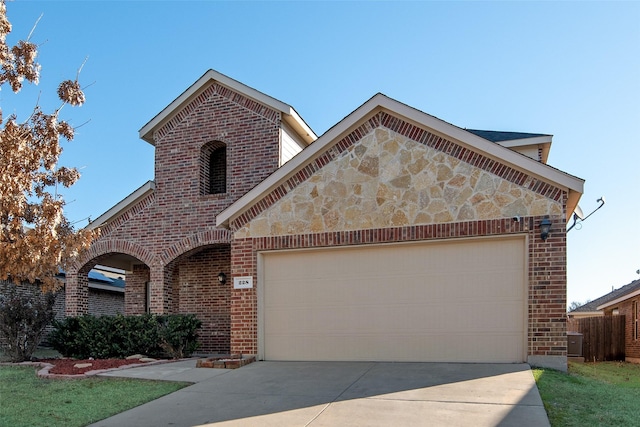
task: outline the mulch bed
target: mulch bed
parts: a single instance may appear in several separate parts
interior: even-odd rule
[[[86,372],[91,371],[117,368],[132,364],[138,364],[143,363],[138,359],[98,359],[94,360],[88,359],[82,360],[61,358],[59,359],[38,359],[38,362],[47,363],[55,366],[49,370],[49,374],[66,375],[80,375]],[[79,364],[91,364],[90,366],[82,367],[74,367]]]

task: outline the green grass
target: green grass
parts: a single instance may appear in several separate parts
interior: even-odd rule
[[[603,362],[601,363],[569,363],[569,373],[546,369],[534,369],[533,373],[552,427],[576,426],[640,426],[640,365],[620,362]]]
[[[130,379],[89,377],[84,379],[62,380],[43,379],[36,376],[34,367],[0,366],[0,426],[25,427],[82,427],[178,390],[189,384],[184,383]]]

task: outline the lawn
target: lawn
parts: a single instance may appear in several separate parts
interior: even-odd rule
[[[569,363],[568,373],[545,369],[534,369],[533,373],[552,427],[577,426],[640,426],[640,365],[621,362],[602,362],[600,363]]]
[[[129,379],[88,377],[84,379],[62,380],[44,379],[37,377],[33,367],[0,366],[0,426],[25,427],[81,427],[124,411],[185,387],[186,383]]]

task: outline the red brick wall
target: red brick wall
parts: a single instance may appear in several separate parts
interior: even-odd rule
[[[171,312],[196,312],[205,326],[200,335],[203,343],[202,351],[229,351],[229,312],[230,284],[223,290],[217,283],[217,268],[226,263],[224,270],[231,279],[229,262],[232,233],[215,227],[215,216],[271,174],[279,165],[280,112],[270,109],[224,87],[214,83],[195,98],[175,117],[155,132],[155,191],[102,228],[100,237],[78,263],[84,272],[72,278],[68,291],[67,315],[77,315],[87,312],[86,267],[95,265],[95,260],[114,253],[124,253],[135,257],[145,264],[135,268],[133,274],[128,274],[125,307],[126,314],[138,314],[144,312],[146,300],[144,283],[150,280],[152,290],[151,311],[156,313]],[[202,155],[204,145],[221,142],[226,146],[227,168],[227,192],[223,194],[203,194],[201,185],[204,175],[200,164],[208,157]],[[226,255],[219,253],[218,249],[206,249],[213,245],[225,245]],[[196,289],[186,288],[185,282]]]
[[[622,302],[618,305],[619,315],[625,315],[625,358],[639,359],[636,361],[640,361],[640,339],[634,339],[634,326],[633,305],[633,301],[637,301],[640,303],[640,297],[636,297]]]
[[[145,313],[147,308],[146,295],[146,284],[150,279],[149,269],[146,265],[138,264],[133,266],[133,272],[127,275],[126,279],[125,296],[125,314],[130,315],[136,315]]]
[[[210,353],[228,353],[230,349],[229,341],[230,331],[230,311],[231,283],[220,284],[218,278],[220,271],[230,276],[230,256],[228,246],[205,249],[185,259],[179,263],[175,273],[179,279],[179,299],[178,312],[196,314],[202,322],[202,328],[199,332],[201,346],[199,351]]]
[[[263,250],[290,249],[385,243],[406,241],[427,240],[518,234],[527,234],[529,259],[528,272],[529,287],[528,296],[528,354],[539,356],[566,356],[566,238],[564,218],[552,217],[553,227],[550,237],[544,242],[540,239],[539,224],[543,217],[526,217],[517,222],[510,219],[491,220],[367,230],[244,239],[235,241],[232,245],[232,271],[234,275],[249,275],[254,277],[254,288],[246,290],[233,290],[231,304],[231,353],[256,354],[258,350],[257,341],[257,299],[256,288],[262,285],[258,282],[257,269],[257,252]]]

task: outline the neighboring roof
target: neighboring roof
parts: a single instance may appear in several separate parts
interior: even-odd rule
[[[120,292],[124,292],[126,281],[120,278],[110,278],[95,270],[90,270],[88,274],[88,285],[90,288],[107,290],[112,291]],[[64,271],[61,271],[57,276],[63,280],[66,280],[66,275]]]
[[[594,300],[586,303],[568,313],[595,312],[600,312],[602,306],[610,305],[608,303],[612,301],[617,300],[627,294],[636,290],[640,289],[640,280],[637,280],[626,285]]]
[[[617,304],[627,299],[631,298],[635,296],[640,295],[640,279],[634,281],[629,284],[618,289],[605,296],[605,297],[610,296],[605,300],[600,302],[596,309],[601,310],[606,308]]]
[[[313,143],[222,212],[216,218],[216,224],[228,226],[229,221],[241,214],[285,180],[304,167],[322,153],[341,136],[350,131],[360,122],[382,111],[387,111],[394,115],[404,117],[409,121],[432,130],[460,142],[469,147],[533,175],[562,188],[566,189],[569,194],[567,205],[568,219],[575,208],[583,191],[584,180],[558,170],[456,126],[378,93],[330,129]]]
[[[520,140],[543,137],[551,137],[552,135],[543,134],[525,133],[520,132],[498,131],[479,130],[471,129],[465,129],[465,130],[483,138],[489,140],[493,142],[503,142],[507,141]]]
[[[137,203],[149,194],[155,190],[155,181],[148,181],[133,192],[97,218],[89,223],[85,228],[86,229],[92,230],[105,224],[117,216],[122,212]]]
[[[160,128],[178,113],[207,87],[214,81],[230,89],[282,113],[284,121],[295,130],[308,145],[318,137],[291,106],[254,89],[239,82],[214,70],[209,70],[186,90],[145,125],[139,131],[140,138],[154,145],[153,135],[154,131]]]

